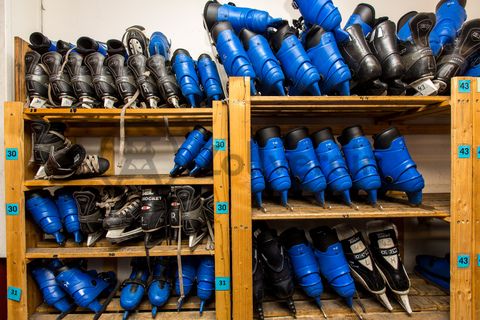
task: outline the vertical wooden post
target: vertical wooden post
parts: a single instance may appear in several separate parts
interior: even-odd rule
[[[228,105],[216,100],[213,104],[213,117],[214,169],[214,202],[215,255],[216,299],[216,319],[221,320],[226,320],[231,318],[231,293],[230,258],[230,222],[229,205],[230,201],[229,196],[229,173],[228,150],[229,146],[228,129]]]
[[[5,196],[6,210],[7,248],[7,275],[8,315],[10,319],[27,319],[27,286],[26,263],[25,256],[26,252],[25,217],[25,208],[23,188],[24,170],[24,143],[23,138],[24,134],[23,103],[16,102],[6,102],[4,110],[4,128],[5,150],[6,157],[5,162]]]
[[[472,296],[472,286],[473,242],[472,234],[473,228],[473,203],[474,199],[473,184],[473,158],[476,154],[473,145],[473,136],[474,132],[473,125],[473,85],[476,90],[476,80],[472,78],[456,78],[452,80],[451,113],[451,221],[450,227],[451,259],[450,319],[473,319]]]
[[[28,43],[19,37],[14,37],[14,47],[15,53],[14,57],[15,69],[15,101],[22,101],[22,102],[26,101],[27,97],[25,83],[25,66],[24,61],[25,53],[31,50],[28,46]]]
[[[230,151],[231,185],[231,211],[232,239],[232,272],[233,294],[233,319],[253,319],[253,295],[252,288],[253,284],[252,271],[252,235],[251,202],[250,154],[251,125],[250,116],[250,78],[230,78],[229,110],[230,114],[230,138],[231,142]]]
[[[473,168],[473,239],[473,249],[472,264],[473,272],[472,289],[473,297],[472,295],[474,319],[480,319],[480,267],[479,263],[480,259],[480,183],[480,86],[480,78],[472,78],[471,89],[473,93],[473,142],[472,146]]]

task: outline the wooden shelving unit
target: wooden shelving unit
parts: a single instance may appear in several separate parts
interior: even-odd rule
[[[439,218],[451,223],[451,296],[422,283],[423,292],[416,287],[422,280],[414,277],[411,299],[415,319],[449,319],[473,319],[472,268],[477,269],[472,243],[474,229],[472,204],[480,205],[480,201],[474,197],[472,176],[473,158],[461,159],[458,155],[459,145],[469,145],[474,155],[480,142],[478,136],[473,143],[474,128],[480,128],[480,117],[475,118],[479,125],[474,126],[473,110],[480,110],[479,101],[480,95],[473,92],[477,87],[477,78],[459,78],[452,81],[452,96],[426,97],[276,97],[250,96],[250,83],[248,79],[230,78],[229,104],[230,120],[231,190],[232,265],[233,302],[233,319],[250,319],[254,317],[252,307],[252,222],[256,220],[285,221],[321,219],[395,219],[420,217],[425,218]],[[404,134],[452,134],[451,170],[452,185],[450,194],[424,194],[424,204],[418,207],[409,206],[402,195],[393,195],[388,199],[380,200],[384,210],[380,211],[357,201],[358,211],[337,202],[330,203],[331,209],[323,209],[308,199],[288,199],[294,210],[290,211],[278,205],[277,201],[265,200],[266,213],[251,207],[252,197],[249,186],[250,180],[250,141],[252,133],[263,126],[278,125],[284,132],[299,126],[307,126],[311,131],[331,126],[336,136],[345,127],[354,123],[361,124],[367,134],[373,134],[393,124]],[[367,312],[364,317],[368,319],[410,319],[398,306],[390,314],[370,297],[365,299]],[[322,300],[329,319],[352,319],[357,318],[339,300],[327,294]],[[302,319],[319,319],[322,315],[313,302],[299,296],[295,299],[298,317]],[[264,305],[266,319],[286,319],[290,316],[288,310],[274,301],[267,301]],[[457,256],[465,253],[475,262],[467,268],[457,268]],[[459,93],[459,80],[469,80],[472,89],[470,93]],[[480,177],[480,165],[477,165],[476,177]],[[480,239],[475,242],[479,248]]]
[[[28,263],[35,259],[70,258],[109,258],[109,264],[115,265],[116,258],[145,257],[144,243],[129,243],[125,245],[113,245],[104,240],[98,242],[93,248],[67,242],[63,248],[50,241],[42,239],[42,232],[27,216],[24,203],[25,197],[24,192],[33,189],[49,187],[81,186],[162,185],[194,185],[213,186],[215,202],[229,202],[228,185],[228,152],[214,151],[214,176],[197,178],[185,176],[171,178],[167,174],[149,175],[115,175],[112,170],[109,175],[88,179],[64,180],[33,180],[34,170],[28,163],[31,153],[31,145],[28,121],[36,119],[43,119],[51,121],[62,121],[68,117],[67,126],[79,129],[68,130],[66,135],[73,132],[81,136],[81,125],[89,125],[94,132],[104,128],[110,128],[118,123],[119,110],[99,110],[99,116],[89,110],[77,110],[73,117],[68,109],[45,109],[36,110],[24,109],[24,104],[20,102],[5,103],[5,142],[7,148],[14,147],[18,149],[18,159],[14,161],[6,161],[6,202],[18,204],[19,214],[15,216],[7,216],[8,285],[22,290],[20,302],[9,300],[9,316],[18,319],[53,319],[57,316],[41,307],[42,300],[35,283],[28,273]],[[185,109],[152,110],[148,109],[134,110],[126,119],[127,126],[140,123],[143,127],[154,126],[163,121],[155,116],[183,119],[180,127],[175,127],[175,122],[169,121],[170,125],[183,135],[197,122],[197,118],[184,117],[184,113],[188,115],[199,114],[212,130],[214,139],[224,139],[228,144],[228,115],[227,106],[217,101],[212,109],[196,111]],[[216,277],[230,279],[229,216],[222,214],[215,214],[215,250],[208,250],[206,243],[200,244],[193,250],[189,250],[187,242],[183,244],[180,253],[184,255],[214,255],[216,264]],[[216,292],[216,302],[205,314],[206,319],[230,319],[230,290],[221,289]],[[150,250],[150,256],[176,256],[178,252],[176,244],[161,243]],[[101,155],[110,160],[111,166],[115,166],[113,147],[113,137],[102,135]],[[178,319],[191,319],[196,312],[187,308],[185,313],[166,312],[170,318],[177,314]],[[91,318],[91,314],[80,311],[78,319]],[[117,319],[120,314],[109,313],[105,317],[109,319]],[[147,136],[159,136],[161,132],[147,132]],[[118,301],[109,309],[111,311],[119,308]],[[111,131],[118,136],[118,127]],[[152,111],[154,119],[149,116]],[[100,117],[102,122],[96,122]]]

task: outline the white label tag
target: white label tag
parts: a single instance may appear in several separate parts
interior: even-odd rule
[[[438,93],[438,89],[437,88],[431,80],[426,80],[419,83],[414,86],[415,90],[416,90],[423,96],[429,96],[434,95]]]
[[[45,105],[46,101],[46,100],[36,97],[31,101],[30,106],[30,107],[35,108],[41,108]]]
[[[73,100],[69,98],[62,98],[61,105],[63,107],[71,107],[73,104]]]
[[[109,109],[114,108],[114,101],[111,99],[106,98],[104,101],[104,107]]]

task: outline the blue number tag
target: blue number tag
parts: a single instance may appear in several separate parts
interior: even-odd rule
[[[214,142],[214,150],[217,151],[225,151],[226,149],[226,140],[224,139],[215,139]]]
[[[215,287],[216,291],[229,291],[230,289],[230,277],[216,277],[215,280]]]
[[[16,301],[19,302],[21,298],[22,290],[22,289],[16,287],[10,286],[9,286],[7,290],[8,290],[7,294],[7,298],[10,300]]]
[[[477,148],[477,158],[480,159],[480,146],[478,147]]]
[[[216,207],[216,214],[228,214],[229,212],[229,203],[227,202],[216,202],[215,209]]]
[[[471,149],[469,145],[459,145],[458,148],[458,158],[465,159],[471,158],[470,157],[471,153]]]
[[[6,204],[6,211],[7,215],[18,215],[19,213],[19,208],[18,204],[14,203],[9,203],[11,204]]]
[[[468,268],[470,264],[470,259],[469,255],[458,255],[457,260],[457,267],[460,268]]]
[[[480,254],[478,255],[477,256],[477,266],[480,267]]]
[[[470,93],[471,91],[471,81],[469,80],[459,80],[459,93]]]
[[[18,160],[18,149],[16,148],[6,148],[6,160]]]

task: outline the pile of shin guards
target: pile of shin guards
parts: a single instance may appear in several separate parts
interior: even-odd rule
[[[354,297],[357,296],[359,304],[363,312],[367,312],[357,293],[356,284],[361,286],[376,298],[390,312],[393,308],[386,294],[388,290],[408,314],[412,313],[408,297],[410,286],[410,279],[404,268],[399,252],[396,226],[386,221],[369,221],[363,233],[345,223],[332,227],[323,226],[312,229],[308,232],[294,227],[285,230],[278,236],[276,231],[264,223],[254,224],[253,249],[253,282],[254,310],[260,319],[268,317],[263,308],[263,302],[267,294],[284,302],[294,317],[296,310],[293,298],[296,286],[300,287],[306,295],[314,300],[326,319],[327,315],[322,306],[321,296],[328,287],[341,297],[358,318],[362,319],[361,313],[354,306]]]
[[[410,205],[420,205],[422,201],[422,192],[425,183],[408,151],[405,139],[397,128],[391,127],[373,136],[373,147],[360,126],[346,127],[337,139],[341,147],[337,143],[330,128],[326,128],[309,134],[308,129],[303,127],[291,130],[282,137],[279,126],[260,128],[251,141],[251,189],[257,206],[264,211],[263,194],[278,194],[282,205],[290,209],[293,207],[288,203],[289,193],[294,197],[301,197],[302,193],[313,196],[318,204],[326,208],[325,193],[340,197],[346,205],[357,208],[352,201],[352,195],[358,198],[359,190],[368,195],[367,201],[375,207],[381,208],[377,201],[378,197],[386,195],[388,191],[396,191],[405,192]]]

